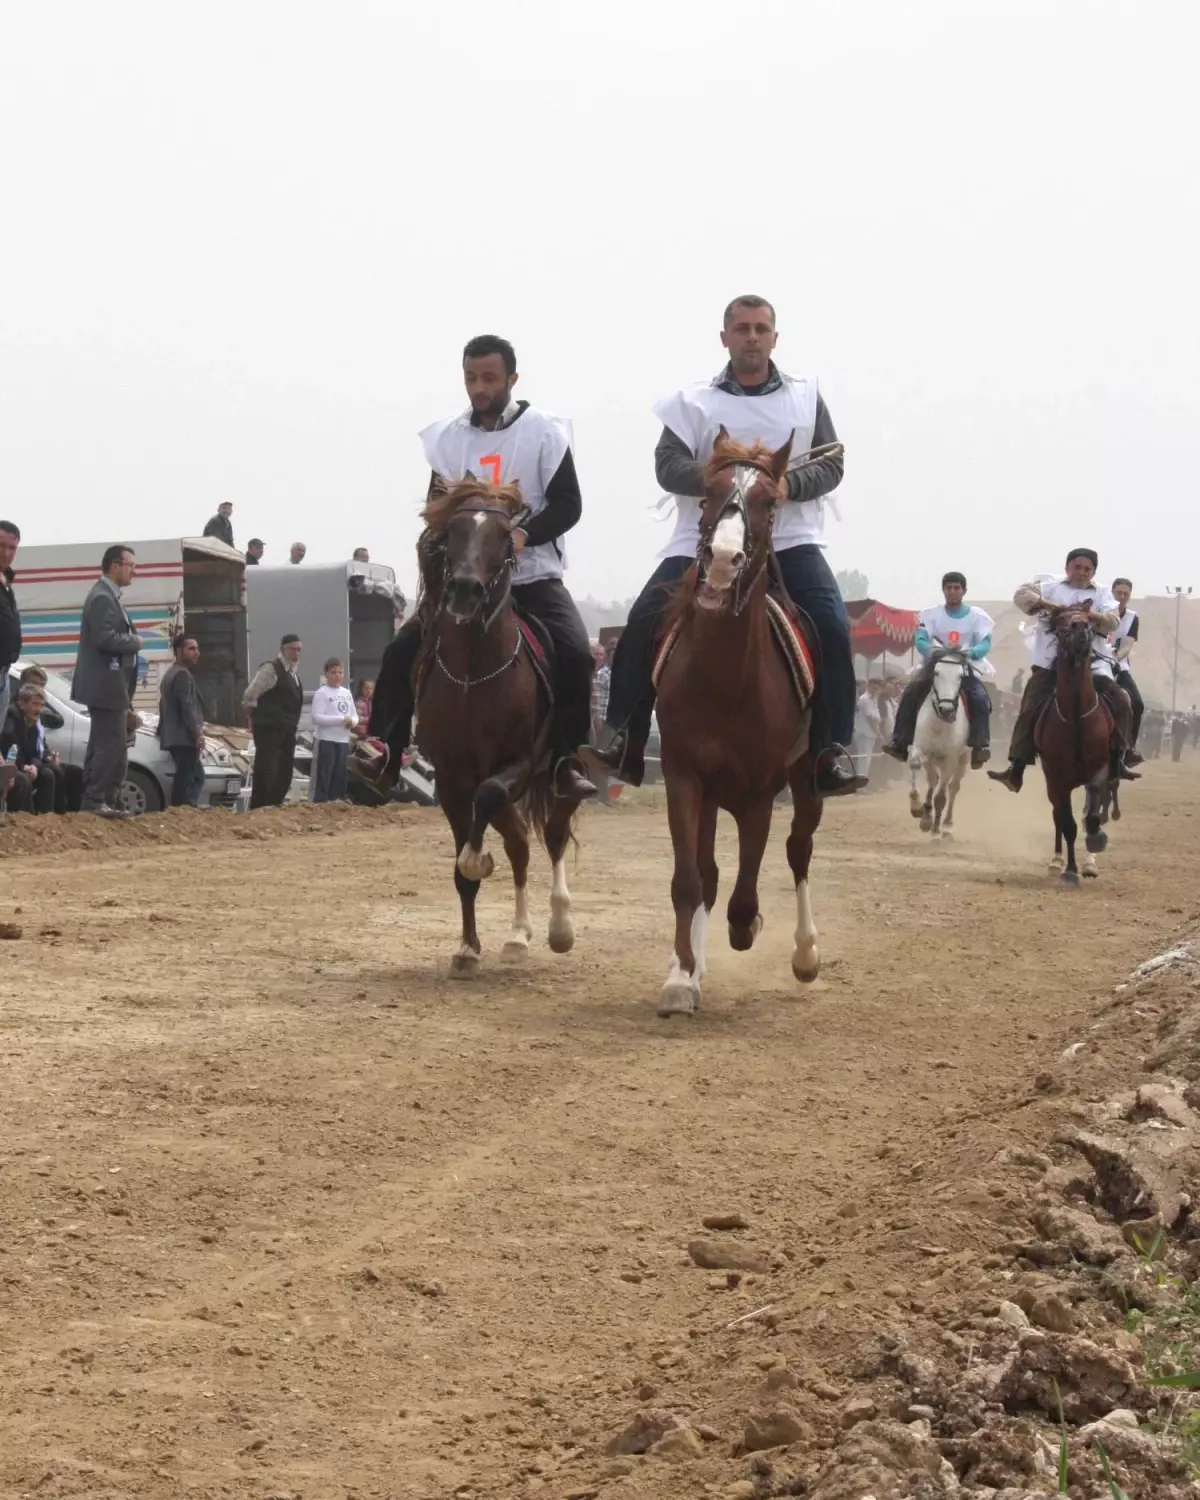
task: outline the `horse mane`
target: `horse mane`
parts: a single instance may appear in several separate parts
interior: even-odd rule
[[[706,480],[711,480],[717,472],[726,467],[732,462],[747,462],[768,468],[774,455],[772,450],[766,445],[759,441],[746,445],[727,438],[715,447],[706,464]]]
[[[432,486],[422,512],[422,517],[427,531],[434,534],[443,532],[456,512],[466,505],[482,504],[504,511],[512,520],[520,513],[524,505],[518,483],[496,484],[471,476],[450,485],[440,480]]]

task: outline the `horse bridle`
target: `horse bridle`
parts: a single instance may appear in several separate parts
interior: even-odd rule
[[[731,511],[741,517],[748,543],[752,542],[748,504],[748,486],[744,476],[737,473],[737,469],[747,469],[774,479],[772,472],[764,464],[743,458],[730,458],[715,466],[714,474],[728,468],[735,468],[733,487],[728,498],[707,526],[702,526],[697,551],[697,564],[705,572],[704,555],[711,547],[717,526]],[[751,587],[767,566],[772,552],[772,529],[769,525],[764,542],[755,545],[755,552],[761,551],[761,558],[747,577],[748,568],[744,565],[737,575],[732,586],[732,612],[735,618],[739,616],[749,597]]]
[[[936,670],[930,686],[930,701],[938,718],[944,722],[951,722],[956,720],[961,689],[961,678],[959,689],[949,698],[942,697],[937,691]],[[968,659],[962,651],[950,649],[939,653],[935,660],[935,666],[941,662],[950,659],[963,666],[964,679],[968,668]]]
[[[484,608],[494,590],[502,581],[503,587],[494,607],[483,618],[482,631],[485,636],[499,616],[511,595],[512,579],[517,563],[517,558],[513,536],[518,521],[527,518],[528,512],[524,509],[514,514],[501,507],[484,503],[459,506],[454,515],[469,514],[492,515],[499,517],[507,523],[506,549],[504,560],[484,587]],[[515,663],[521,648],[521,633],[518,629],[513,653],[500,667],[481,677],[456,677],[446,666],[441,657],[440,648],[440,636],[435,639],[434,655],[437,666],[452,683],[467,692],[471,686],[478,686],[499,676]],[[445,558],[443,557],[443,581],[442,596],[438,606],[439,616],[446,608]],[[447,542],[443,536],[435,546],[444,551]]]

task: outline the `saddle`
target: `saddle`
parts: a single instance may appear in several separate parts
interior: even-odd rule
[[[787,607],[768,592],[767,606],[771,637],[789,670],[789,676],[798,705],[802,711],[808,709],[814,695],[817,672],[818,649],[815,627],[801,608],[790,601]],[[683,622],[681,617],[662,637],[657,649],[652,676],[653,685],[657,691],[661,676],[679,640]]]

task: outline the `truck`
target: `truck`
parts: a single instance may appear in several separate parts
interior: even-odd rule
[[[195,674],[210,722],[235,725],[247,680],[247,644],[243,554],[211,536],[128,542],[136,555],[137,569],[132,583],[122,592],[125,608],[144,643],[139,656],[134,708],[157,712],[159,678],[172,661],[171,638],[181,628],[198,641],[202,655]],[[13,587],[21,614],[25,656],[70,681],[78,649],[81,614],[86,595],[99,576],[105,542],[22,547],[17,556]]]

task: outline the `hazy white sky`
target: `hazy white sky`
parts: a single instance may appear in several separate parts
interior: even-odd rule
[[[462,403],[458,354],[467,337],[490,330],[516,343],[525,397],[573,417],[586,516],[570,540],[574,592],[622,598],[639,588],[667,531],[653,516],[653,399],[720,366],[719,311],[735,292],[758,291],[778,304],[783,367],[817,374],[848,453],[839,524],[831,522],[830,563],[864,570],[877,597],[905,606],[926,603],[946,567],[965,568],[976,597],[999,597],[1078,543],[1099,547],[1102,573],[1130,572],[1140,593],[1200,580],[1195,511],[1200,342],[1196,189],[1200,174],[1200,8],[1193,4],[936,0],[652,0],[365,3],[361,0],[1,4],[0,14],[0,505],[31,543],[191,534],[228,498],[240,544],[259,533],[275,562],[301,537],[314,558],[346,557],[360,543],[408,580],[424,473],[415,430]]]

